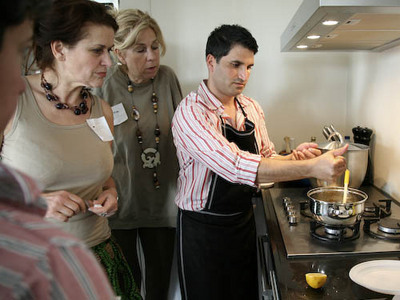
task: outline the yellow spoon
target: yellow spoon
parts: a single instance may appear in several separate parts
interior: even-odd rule
[[[346,203],[347,199],[348,188],[349,180],[349,173],[350,173],[349,169],[346,169],[345,173],[344,182],[344,190],[343,199],[343,203]]]

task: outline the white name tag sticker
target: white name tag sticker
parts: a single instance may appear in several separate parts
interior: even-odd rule
[[[113,135],[104,116],[100,117],[101,118],[87,119],[86,121],[89,127],[99,136],[101,140],[105,142],[114,140],[113,139]]]
[[[113,115],[114,119],[114,126],[116,126],[124,122],[128,119],[128,117],[122,103],[119,103],[119,104],[112,106]]]

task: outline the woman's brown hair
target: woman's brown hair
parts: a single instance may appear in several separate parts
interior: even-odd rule
[[[50,45],[54,41],[60,41],[72,47],[84,38],[85,31],[84,30],[85,25],[90,24],[102,25],[110,27],[116,32],[118,30],[118,26],[115,20],[107,10],[106,6],[90,0],[54,0],[52,6],[42,18],[35,24],[34,39],[34,55],[35,61],[39,69],[52,68],[54,60]]]

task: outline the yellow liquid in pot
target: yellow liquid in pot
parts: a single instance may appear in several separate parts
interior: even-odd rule
[[[321,191],[323,192],[318,192],[309,196],[313,198],[320,201],[336,203],[342,203],[343,201],[343,191]],[[359,195],[352,193],[348,192],[347,194],[346,203],[354,203],[363,200],[363,198]]]

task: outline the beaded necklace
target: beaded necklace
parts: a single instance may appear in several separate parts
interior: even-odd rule
[[[58,109],[68,109],[73,111],[75,115],[86,114],[88,110],[87,104],[88,92],[86,88],[84,86],[80,92],[80,95],[82,99],[82,102],[77,106],[75,106],[71,107],[64,103],[60,102],[59,97],[52,92],[52,84],[48,83],[45,78],[43,72],[41,75],[41,86],[43,89],[47,99],[48,100],[52,102],[56,102],[55,107]]]
[[[141,154],[141,158],[143,162],[143,168],[148,168],[153,169],[153,179],[152,177],[154,187],[157,189],[160,187],[157,174],[157,165],[161,165],[159,149],[160,138],[161,132],[158,123],[158,119],[157,115],[158,111],[158,98],[155,92],[154,85],[154,79],[151,79],[152,87],[153,93],[152,91],[151,101],[156,119],[156,123],[154,131],[154,139],[156,144],[156,148],[143,148],[143,135],[140,129],[139,125],[140,113],[138,109],[135,105],[133,99],[133,94],[131,98],[132,107],[132,111],[131,116],[136,122],[137,126],[136,135],[139,146],[140,145],[142,153]],[[127,90],[131,95],[134,91],[134,87],[131,80],[128,79],[128,83]]]

